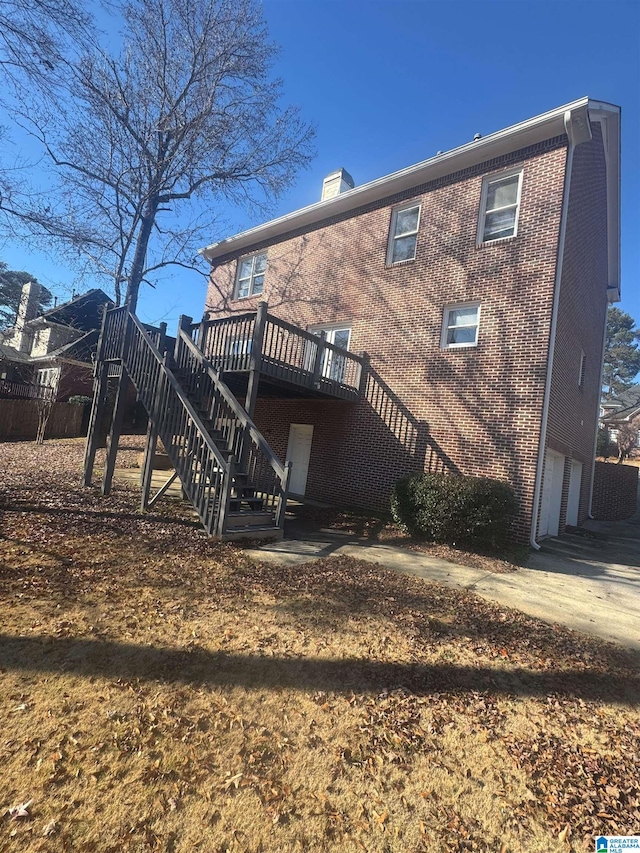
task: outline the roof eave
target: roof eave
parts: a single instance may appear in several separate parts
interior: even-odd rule
[[[565,114],[586,111],[592,103],[601,108],[615,109],[586,97],[459,147],[345,192],[333,198],[313,204],[203,248],[199,252],[209,261],[283,235],[295,229],[308,227],[329,217],[339,215],[439,178],[565,133]]]

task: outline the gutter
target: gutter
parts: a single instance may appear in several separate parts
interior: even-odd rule
[[[595,470],[595,465],[600,418],[600,402],[602,391],[602,383],[604,368],[604,356],[606,344],[606,335],[608,316],[608,304],[604,317],[604,326],[602,338],[602,344],[601,363],[598,388],[599,394],[596,416],[594,442],[592,457],[593,462],[590,480],[589,498],[588,505],[588,518],[593,520],[592,507]]]
[[[587,115],[586,124],[582,116],[577,117],[571,109],[567,109],[564,114],[564,125],[569,142],[567,155],[556,270],[547,369],[535,483],[530,536],[530,543],[532,548],[539,551],[540,547],[536,539],[542,487],[542,478],[545,456],[550,397],[555,348],[558,312],[564,254],[574,149],[577,145],[591,139],[591,132]]]
[[[330,199],[318,202],[202,248],[197,252],[211,263],[216,259],[264,241],[279,237],[296,229],[309,227],[328,217],[339,215],[436,179],[560,135],[565,132],[567,115],[588,125],[588,109],[591,102],[587,96],[571,103],[433,157],[342,193]]]

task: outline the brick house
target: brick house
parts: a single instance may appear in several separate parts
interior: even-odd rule
[[[619,300],[619,178],[620,108],[584,98],[358,187],[343,169],[325,178],[321,201],[204,248],[211,274],[199,344],[214,363],[222,351],[214,334],[220,324],[235,322],[233,337],[226,336],[223,379],[240,400],[246,394],[247,410],[276,455],[293,463],[290,491],[335,504],[386,509],[394,482],[409,471],[436,470],[500,478],[513,484],[519,499],[518,539],[532,542],[584,521],[590,509],[607,303]],[[261,328],[261,301],[284,330],[294,326],[325,340],[322,358],[303,347],[296,362],[316,375],[315,389],[305,390],[262,377],[252,385],[247,363],[266,362],[263,341],[238,331],[245,322]],[[320,393],[322,381],[340,382],[355,368],[360,394],[340,397]],[[344,351],[367,356],[352,362]]]
[[[93,391],[93,365],[104,306],[112,301],[101,289],[93,289],[43,313],[37,315],[39,284],[27,283],[23,288],[15,326],[6,333],[0,343],[0,396],[34,398],[44,391],[54,394],[56,401],[63,402],[75,395],[91,395]]]

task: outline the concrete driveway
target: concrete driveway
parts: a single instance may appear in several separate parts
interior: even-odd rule
[[[577,630],[619,643],[640,653],[640,510],[633,518],[622,522],[588,522],[580,533],[544,540],[540,552],[532,552],[527,565],[510,574],[497,574],[454,564],[423,554],[396,547],[381,545],[333,530],[312,530],[292,524],[281,542],[267,544],[247,552],[256,559],[298,564],[336,554],[343,554],[381,564],[387,568],[474,592],[482,597],[519,610],[548,622],[562,624]]]

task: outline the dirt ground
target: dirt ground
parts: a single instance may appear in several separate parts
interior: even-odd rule
[[[552,626],[462,592],[387,572],[374,565],[341,556],[291,568],[250,561],[240,546],[208,541],[183,505],[169,501],[141,516],[136,491],[119,485],[108,499],[79,485],[82,444],[53,440],[40,449],[29,443],[0,444],[0,851],[192,851],[268,853],[296,851],[489,851],[501,853],[592,850],[596,834],[640,834],[640,676],[632,658],[616,646]],[[132,465],[140,439],[129,439],[121,461]]]

